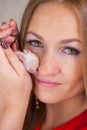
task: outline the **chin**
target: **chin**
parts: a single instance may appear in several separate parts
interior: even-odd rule
[[[49,93],[41,93],[40,91],[40,93],[36,91],[34,91],[35,94],[38,99],[39,100],[44,103],[49,104],[53,104],[58,102],[58,98]]]

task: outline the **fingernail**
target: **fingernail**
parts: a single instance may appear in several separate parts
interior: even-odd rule
[[[9,46],[5,41],[5,40],[1,38],[0,40],[1,46],[5,49],[9,48]]]
[[[15,20],[12,18],[10,18],[10,22],[13,21]]]
[[[6,24],[6,22],[2,22],[1,24],[2,26]]]

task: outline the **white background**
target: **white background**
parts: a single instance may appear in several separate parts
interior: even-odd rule
[[[4,21],[8,22],[10,18],[14,18],[17,22],[19,27],[20,27],[20,23],[23,13],[24,10],[29,0],[0,0],[0,24]]]

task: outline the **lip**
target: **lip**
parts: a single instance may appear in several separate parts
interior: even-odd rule
[[[61,86],[61,83],[49,81],[47,80],[37,79],[38,84],[42,87],[50,88],[57,87]]]

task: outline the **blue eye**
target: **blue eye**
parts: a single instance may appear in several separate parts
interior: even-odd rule
[[[76,56],[80,54],[80,51],[78,49],[71,47],[65,47],[63,51],[65,53],[69,55],[75,55]]]
[[[44,47],[42,43],[40,41],[36,40],[30,40],[25,42],[31,45],[31,46],[38,47]]]

